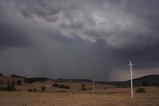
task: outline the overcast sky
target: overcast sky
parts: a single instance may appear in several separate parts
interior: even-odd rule
[[[134,64],[134,77],[152,74],[159,74],[159,0],[0,0],[0,72],[6,74],[17,74],[32,77],[66,78],[80,78],[100,80],[106,81],[111,80],[127,80],[129,77],[129,69],[128,64],[131,59]]]

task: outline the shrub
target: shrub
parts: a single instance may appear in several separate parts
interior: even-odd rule
[[[17,80],[17,85],[22,85],[22,81],[21,80]]]
[[[69,86],[62,84],[58,86],[60,87],[58,88],[70,89],[70,86]]]
[[[137,88],[136,91],[136,93],[145,93],[146,92],[145,88]]]
[[[69,86],[62,84],[55,83],[51,85],[54,87],[55,87],[67,89],[71,89],[70,86]]]
[[[35,88],[33,88],[33,91],[35,92],[39,91]]]
[[[42,86],[41,89],[42,92],[45,92],[46,89],[45,86]]]
[[[1,74],[0,72],[0,76],[3,76],[2,72]]]
[[[32,92],[32,89],[28,89],[28,92]]]
[[[85,85],[86,84],[82,84],[81,86],[81,90],[86,90]]]
[[[142,86],[149,86],[151,84],[148,82],[144,82],[143,81]]]
[[[15,81],[12,81],[11,85],[12,84],[14,87],[15,85]]]
[[[54,87],[59,87],[59,84],[55,82],[55,83],[51,85]]]
[[[16,87],[15,86],[11,84],[7,84],[7,86],[2,89],[5,91],[16,91]]]

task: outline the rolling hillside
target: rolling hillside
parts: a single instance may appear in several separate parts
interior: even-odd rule
[[[145,76],[134,79],[133,82],[134,86],[159,86],[159,75],[147,75],[149,76]],[[108,84],[113,85],[119,87],[126,87],[130,86],[130,80],[126,81],[122,81],[110,82],[103,82],[104,84]]]

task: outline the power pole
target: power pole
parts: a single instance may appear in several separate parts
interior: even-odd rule
[[[71,94],[73,94],[73,79],[71,79]]]
[[[92,93],[94,97],[94,80],[92,80]]]
[[[130,67],[130,75],[131,79],[130,77],[131,81],[131,98],[133,99],[134,98],[133,85],[133,79],[132,66],[135,64],[132,64],[131,59],[129,64],[128,64]]]

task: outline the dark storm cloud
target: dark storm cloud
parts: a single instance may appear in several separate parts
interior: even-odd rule
[[[4,48],[12,46],[23,47],[27,47],[31,45],[31,42],[29,42],[27,37],[24,36],[24,33],[18,31],[12,27],[11,28],[8,24],[7,26],[5,22],[5,24],[2,22],[0,22],[0,48]]]
[[[5,64],[10,64],[10,66],[14,66],[15,74],[19,70],[29,70],[35,75],[45,75],[51,77],[64,77],[87,78],[91,78],[103,80],[108,80],[114,78],[110,76],[113,73],[118,73],[119,71],[127,69],[125,65],[129,62],[130,58],[137,64],[136,68],[140,70],[150,69],[151,70],[158,68],[158,62],[159,54],[158,50],[159,44],[159,23],[159,13],[157,13],[159,1],[157,0],[150,1],[150,0],[75,0],[32,0],[34,1],[26,0],[1,0],[0,3],[0,34],[1,32],[0,41],[0,47],[6,48],[4,47],[11,48],[7,51],[20,54],[14,58],[18,58],[22,57],[25,59],[19,59],[16,66],[16,64],[6,62]],[[5,52],[5,56],[1,57],[11,56],[4,60],[11,60],[13,56],[3,49],[2,54]],[[1,69],[8,70],[12,70],[9,68],[1,67]],[[14,49],[13,46],[21,47],[21,49]],[[18,68],[18,63],[25,68]],[[30,45],[29,48],[23,49],[23,47],[27,46]]]

